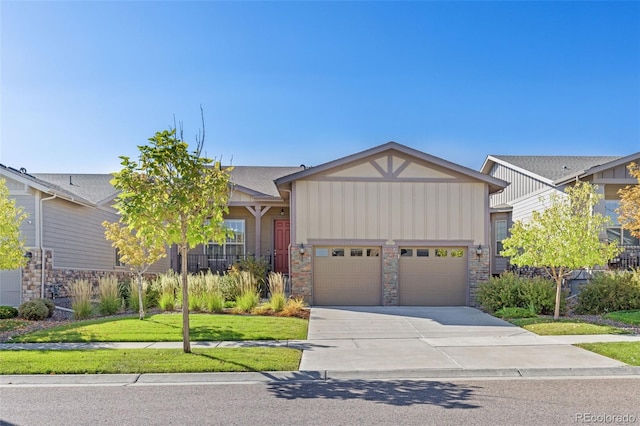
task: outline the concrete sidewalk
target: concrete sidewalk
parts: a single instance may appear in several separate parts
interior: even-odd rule
[[[639,335],[539,336],[472,308],[380,307],[358,307],[314,308],[311,312],[308,340],[281,341],[190,342],[192,349],[264,346],[273,347],[290,347],[304,350],[299,371],[289,372],[167,374],[18,376],[0,376],[0,386],[31,385],[135,385],[199,383],[369,379],[437,379],[470,377],[475,378],[518,378],[584,376],[640,377],[640,367],[631,367],[621,362],[572,346],[577,343],[625,341],[640,341]],[[182,349],[182,342],[119,342],[115,343],[0,343],[0,350],[131,349]]]

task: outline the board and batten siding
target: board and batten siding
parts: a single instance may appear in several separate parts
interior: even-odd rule
[[[297,243],[305,242],[309,239],[383,239],[391,243],[396,239],[433,240],[472,240],[479,244],[484,241],[486,216],[485,209],[486,186],[482,183],[468,182],[446,182],[368,181],[347,180],[343,181],[301,180],[295,183],[295,213]]]
[[[549,200],[549,196],[553,193],[564,195],[564,187],[562,187],[557,189],[553,188],[548,189],[526,198],[524,198],[520,201],[513,202],[512,221],[514,222],[518,221],[527,222],[532,216],[532,211],[544,211],[546,208],[545,203]]]
[[[523,173],[500,164],[496,163],[491,168],[489,175],[510,183],[503,191],[490,195],[490,203],[491,207],[507,204],[511,204],[511,202],[535,192],[551,186],[539,180],[533,178]]]

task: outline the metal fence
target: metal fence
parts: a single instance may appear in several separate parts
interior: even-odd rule
[[[235,264],[239,263],[248,258],[255,258],[255,255],[220,255],[198,254],[187,254],[187,268],[189,273],[194,273],[210,271],[216,273],[223,273],[227,271]],[[266,261],[268,265],[271,265],[271,256],[262,256],[262,259]],[[181,256],[178,254],[178,265],[181,265]]]
[[[609,261],[609,269],[628,270],[635,269],[640,267],[640,246],[622,246],[623,250],[618,256],[614,258]]]

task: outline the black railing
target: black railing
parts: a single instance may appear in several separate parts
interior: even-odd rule
[[[210,271],[216,273],[223,273],[227,271],[235,264],[237,264],[248,258],[255,258],[255,255],[220,255],[198,254],[187,254],[187,268],[189,273],[194,273]],[[271,256],[262,256],[262,259],[266,261],[268,266],[271,264]],[[178,254],[178,268],[181,264],[180,257]]]
[[[610,269],[615,269],[626,270],[635,269],[640,267],[640,246],[622,246],[623,250],[618,256],[614,258],[609,261],[609,265]]]

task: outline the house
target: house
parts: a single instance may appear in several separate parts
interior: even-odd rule
[[[21,225],[21,231],[26,240],[28,263],[24,268],[0,272],[0,305],[18,306],[21,302],[40,297],[50,297],[54,284],[66,284],[75,279],[87,279],[95,282],[99,277],[107,275],[125,276],[129,271],[119,261],[115,250],[105,238],[102,222],[106,220],[113,222],[118,221],[118,216],[112,205],[117,194],[110,182],[112,176],[108,174],[30,174],[24,169],[17,170],[0,164],[0,175],[6,182],[10,197],[30,215]],[[150,269],[150,274],[169,270],[169,258],[156,262]]]
[[[615,240],[628,250],[622,259],[633,259],[640,247],[640,242],[619,224],[615,210],[620,206],[620,197],[618,191],[628,185],[637,184],[637,180],[629,174],[627,167],[630,163],[640,161],[640,152],[625,156],[532,156],[488,155],[481,169],[481,173],[510,182],[504,191],[490,195],[491,227],[491,274],[499,274],[508,268],[508,259],[500,256],[502,240],[506,238],[513,222],[518,220],[525,221],[529,219],[533,211],[542,209],[543,201],[553,193],[563,193],[566,186],[578,180],[595,184],[603,198],[596,208],[598,212],[611,218],[613,223],[602,237],[611,241]]]
[[[489,278],[490,266],[489,197],[508,186],[504,181],[394,142],[388,143],[314,167],[234,167],[231,173],[232,193],[224,223],[235,232],[224,243],[199,245],[189,251],[187,263],[191,272],[209,270],[222,271],[245,257],[265,258],[271,270],[289,275],[292,295],[314,305],[474,305],[476,285]],[[110,183],[111,175],[30,174],[4,167],[1,172],[11,185],[12,194],[29,213],[31,222],[23,225],[32,259],[22,271],[13,271],[18,283],[10,286],[0,281],[2,292],[22,301],[45,294],[50,284],[116,272],[124,272],[100,225],[105,220],[115,221],[118,217],[112,207],[116,193]],[[168,258],[154,265],[154,273],[171,268],[178,269],[179,261],[175,247]]]
[[[225,243],[199,246],[188,252],[190,269],[221,269],[246,255],[266,258],[272,269],[289,275],[292,296],[301,298],[313,305],[468,305],[474,303],[475,286],[489,276],[489,194],[502,190],[508,184],[500,180],[394,142],[386,144],[314,167],[234,167],[231,177],[233,191],[225,221],[236,232]]]

